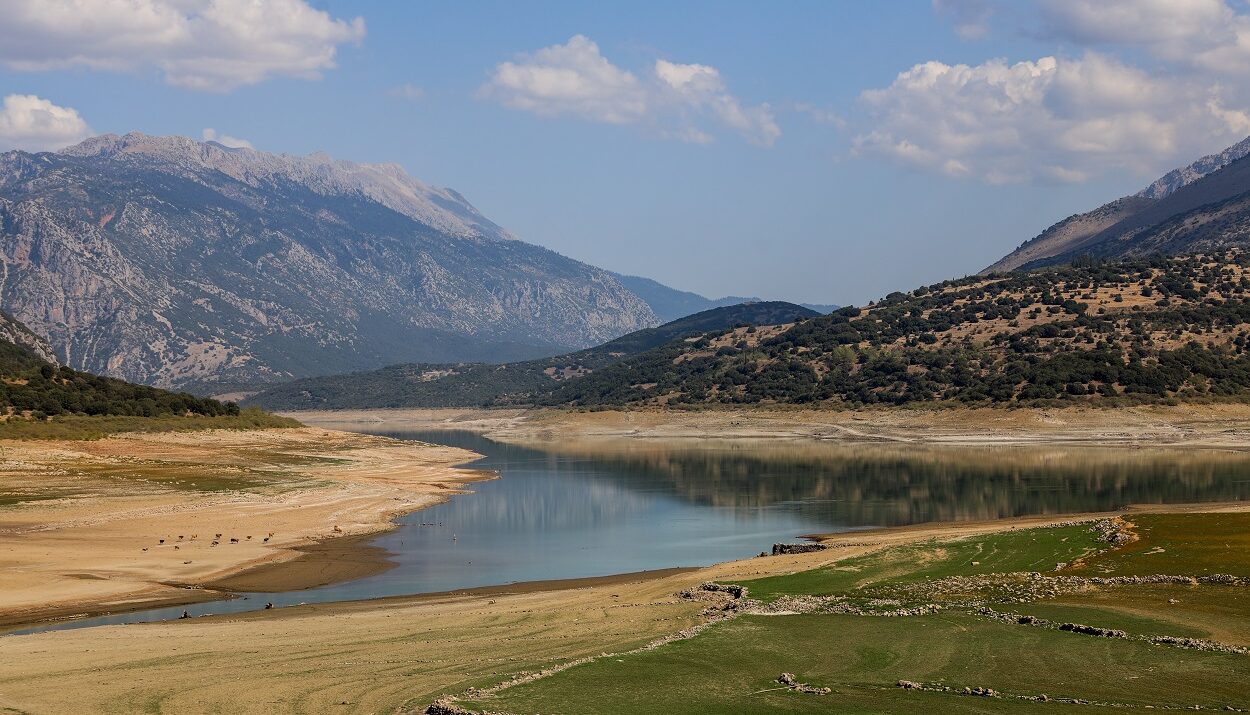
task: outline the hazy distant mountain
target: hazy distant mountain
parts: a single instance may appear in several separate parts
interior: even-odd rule
[[[716,299],[710,299],[693,292],[674,289],[649,278],[611,273],[621,284],[645,300],[660,319],[666,322],[714,308],[761,301],[759,297],[728,296]],[[820,313],[828,313],[840,306],[831,304],[814,304],[800,303],[800,305]]]
[[[269,388],[249,399],[247,403],[282,410],[417,407],[488,406],[531,403],[561,386],[584,377],[624,359],[667,344],[708,333],[719,333],[736,326],[778,325],[816,317],[819,313],[797,305],[783,302],[756,302],[711,309],[655,327],[628,334],[599,346],[562,356],[500,365],[468,364],[446,365],[416,364],[396,365],[368,372],[302,379]]]
[[[759,298],[735,296],[729,296],[717,299],[710,299],[693,292],[674,289],[649,278],[611,273],[621,284],[646,301],[659,318],[666,322],[682,317],[714,308],[749,302],[759,301]]]
[[[1250,153],[1250,137],[1216,154],[1205,156],[1189,165],[1170,172],[1136,194],[1118,199],[1087,213],[1072,216],[1054,225],[983,271],[989,273],[1065,262],[1085,254],[1109,257],[1137,255],[1154,250],[1178,251],[1205,250],[1211,246],[1187,247],[1183,232],[1172,231],[1168,240],[1160,242],[1140,239],[1156,226],[1203,206],[1226,201],[1250,190],[1246,169],[1241,160]],[[1195,222],[1205,227],[1204,234],[1210,234],[1212,223],[1222,221],[1221,210],[1205,218],[1194,217]]]
[[[393,165],[354,164],[319,155],[292,157],[176,137],[100,136],[58,153],[0,153],[0,306],[47,338],[65,364],[78,368],[156,385],[265,380],[365,369],[403,361],[500,361],[552,354],[595,344],[660,322],[650,307],[607,272],[517,240],[483,216],[455,191],[428,187]]]

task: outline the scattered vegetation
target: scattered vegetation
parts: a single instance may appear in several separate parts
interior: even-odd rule
[[[731,331],[674,342],[561,385],[538,402],[588,407],[636,404],[789,403],[852,406],[921,403],[1054,405],[1077,403],[1126,404],[1148,402],[1245,399],[1250,396],[1250,272],[1250,256],[1237,250],[1220,256],[1163,257],[1115,263],[1086,260],[1065,267],[950,281],[904,293],[894,293],[864,308],[845,308],[780,331]]]

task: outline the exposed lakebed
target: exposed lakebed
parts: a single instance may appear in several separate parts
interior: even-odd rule
[[[34,630],[171,619],[187,611],[192,615],[258,610],[268,603],[281,606],[437,592],[537,580],[579,578],[710,563],[754,556],[779,541],[793,541],[808,534],[937,521],[964,521],[1025,515],[1102,511],[1137,503],[1180,503],[1250,499],[1250,453],[1207,450],[1100,449],[1083,447],[938,447],[769,440],[583,441],[540,447],[505,445],[469,432],[433,431],[425,432],[378,432],[390,436],[462,447],[485,455],[468,467],[496,472],[501,478],[470,484],[471,493],[398,519],[399,528],[375,538],[372,543],[392,553],[393,569],[350,582],[300,591],[240,594],[234,599],[55,623]]]

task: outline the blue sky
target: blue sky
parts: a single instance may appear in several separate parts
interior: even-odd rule
[[[975,272],[1064,216],[1139,189],[1157,174],[1250,135],[1246,118],[1250,33],[1245,5],[1225,0],[1135,0],[811,2],[444,3],[275,0],[260,18],[250,0],[104,0],[74,9],[68,0],[0,0],[11,21],[0,27],[0,96],[26,98],[0,112],[0,148],[50,148],[86,133],[132,131],[245,140],[258,149],[400,164],[421,180],[458,189],[486,214],[524,239],[603,267],[711,295],[734,294],[817,302],[860,303],[896,290]]]

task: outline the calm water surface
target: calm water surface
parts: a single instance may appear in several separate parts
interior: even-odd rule
[[[596,576],[679,566],[696,566],[752,556],[780,541],[792,541],[806,534],[935,521],[958,521],[1034,514],[1102,511],[1136,503],[1174,503],[1250,499],[1250,454],[1238,452],[1071,448],[973,448],[835,444],[769,441],[600,442],[562,445],[558,451],[500,444],[468,432],[385,432],[380,434],[462,447],[485,455],[470,467],[497,472],[501,478],[469,485],[474,493],[398,519],[400,527],[373,542],[391,552],[396,566],[385,573],[351,582],[302,591],[240,595],[238,599],[187,606],[192,615],[256,610],[269,601],[276,606],[434,592],[523,581]],[[184,606],[61,623],[45,629],[177,618]]]

